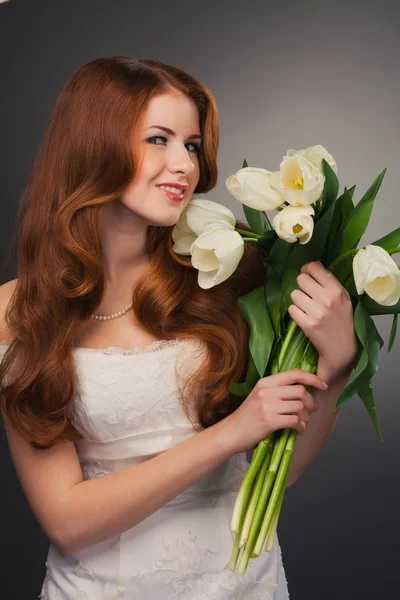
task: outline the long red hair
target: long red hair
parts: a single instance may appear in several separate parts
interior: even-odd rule
[[[102,222],[107,204],[120,196],[135,177],[140,159],[132,143],[140,118],[152,97],[174,88],[191,98],[198,108],[202,138],[200,153],[200,178],[194,193],[206,193],[217,184],[218,121],[215,102],[209,89],[188,73],[160,62],[126,57],[99,58],[82,66],[69,80],[58,96],[19,205],[16,234],[18,284],[6,311],[6,326],[10,336],[10,344],[0,367],[1,405],[13,427],[28,441],[38,448],[48,448],[61,439],[75,441],[82,437],[70,422],[68,414],[76,392],[76,379],[72,349],[76,334],[97,310],[105,289],[104,266],[101,248]],[[246,244],[244,255],[236,272],[226,281],[210,290],[202,290],[197,283],[198,272],[191,265],[190,258],[173,253],[172,227],[150,227],[147,242],[150,264],[145,274],[136,284],[132,298],[135,315],[147,330],[159,338],[168,339],[194,337],[203,341],[206,348],[205,360],[188,382],[183,403],[187,411],[191,396],[196,397],[198,421],[203,428],[209,426],[235,409],[241,401],[228,392],[229,384],[243,377],[247,364],[248,327],[238,311],[237,298],[263,282],[265,276],[259,249],[253,244]],[[249,229],[244,223],[237,223],[244,229]]]

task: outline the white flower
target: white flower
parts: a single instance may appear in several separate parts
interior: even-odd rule
[[[273,225],[278,237],[285,240],[290,243],[295,243],[298,239],[301,245],[306,244],[312,237],[314,226],[314,221],[312,215],[314,215],[314,210],[312,206],[300,207],[287,206],[280,211],[273,219]]]
[[[226,186],[229,192],[238,200],[245,205],[260,211],[271,211],[282,205],[284,200],[279,194],[270,187],[269,182],[272,173],[266,169],[251,167],[246,167],[237,171],[236,174],[229,176],[226,181]]]
[[[384,306],[393,306],[400,300],[400,272],[398,267],[387,251],[379,246],[371,245],[367,245],[364,249],[360,249],[354,257],[353,262],[353,272],[356,288],[359,295],[365,291],[374,301]]]
[[[172,232],[172,237],[174,242],[173,251],[179,254],[183,254],[190,255],[190,247],[197,238],[197,236],[203,233],[207,225],[214,224],[221,226],[225,225],[229,229],[234,229],[236,222],[235,216],[228,208],[218,203],[208,200],[198,198],[190,201],[187,206],[182,212]]]
[[[304,158],[299,156],[284,158],[280,164],[280,170],[272,174],[270,178],[270,186],[280,194],[286,202],[293,206],[307,206],[319,200],[323,191],[325,179],[324,175],[314,165]]]
[[[192,256],[191,260],[193,267],[199,270],[198,281],[199,286],[204,289],[208,289],[220,283],[229,278],[231,274],[235,271],[242,257],[244,250],[244,241],[240,234],[234,230],[226,226],[210,224],[206,227],[204,232],[195,240],[190,249]]]
[[[337,176],[338,172],[337,165],[335,160],[329,152],[321,145],[316,145],[297,151],[292,149],[288,150],[286,155],[283,159],[298,156],[302,157],[310,162],[317,168],[322,172],[322,159],[325,159]]]

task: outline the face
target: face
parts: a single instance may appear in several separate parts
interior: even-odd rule
[[[193,101],[177,91],[160,95],[152,98],[142,119],[139,129],[139,142],[142,155],[142,163],[133,183],[128,187],[120,202],[130,211],[149,225],[172,226],[178,221],[180,215],[190,200],[199,180],[199,150],[201,141],[198,110]]]

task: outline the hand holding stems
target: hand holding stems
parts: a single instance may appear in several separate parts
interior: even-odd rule
[[[287,428],[295,429],[301,435],[310,419],[310,414],[318,409],[311,394],[306,390],[304,386],[312,386],[322,390],[326,389],[324,382],[317,375],[298,369],[292,369],[284,372],[274,374],[260,379],[254,387],[252,391],[238,408],[221,422],[225,428],[225,438],[231,449],[232,454],[245,452],[253,448],[260,441],[268,437],[271,433]]]
[[[279,485],[284,484],[281,465],[282,459],[286,478],[295,438],[291,432],[302,434],[305,430],[311,416],[319,408],[305,386],[311,386],[325,391],[328,386],[316,375],[301,369],[291,369],[260,379],[239,408],[223,421],[227,437],[234,453],[244,452],[252,448],[258,443],[250,466],[242,483],[236,502],[231,527],[237,534],[228,568],[234,570],[240,550],[250,538],[246,549],[252,549],[264,515],[266,506],[276,479]],[[284,430],[278,442],[274,445],[276,432]],[[278,497],[277,502],[282,500]]]

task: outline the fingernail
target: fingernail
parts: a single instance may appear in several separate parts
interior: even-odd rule
[[[323,381],[322,382],[322,386],[326,389],[329,387],[327,383]]]
[[[315,404],[315,411],[318,411],[319,409],[319,405],[317,404]]]

